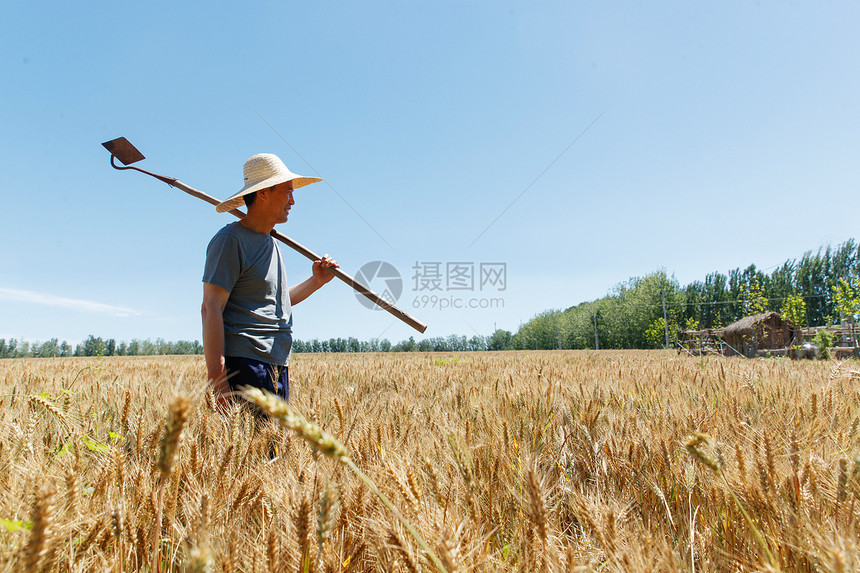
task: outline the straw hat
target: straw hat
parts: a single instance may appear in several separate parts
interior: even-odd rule
[[[217,205],[216,209],[219,213],[238,208],[244,205],[244,196],[266,188],[270,187],[289,181],[293,181],[293,190],[322,180],[322,178],[314,177],[306,177],[292,173],[276,155],[267,153],[261,153],[253,156],[244,163],[244,187],[238,192],[226,200]]]

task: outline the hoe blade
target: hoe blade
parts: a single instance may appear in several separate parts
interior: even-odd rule
[[[128,165],[139,161],[145,159],[144,155],[138,150],[124,137],[121,137],[101,144],[124,165]]]

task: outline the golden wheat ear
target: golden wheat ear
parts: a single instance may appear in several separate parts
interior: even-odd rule
[[[182,432],[187,422],[190,405],[190,399],[183,395],[177,395],[171,403],[168,415],[165,424],[163,437],[160,444],[157,466],[161,473],[163,480],[169,478],[172,472]]]
[[[27,542],[24,548],[23,558],[25,571],[40,571],[50,569],[51,563],[50,555],[54,539],[54,519],[55,509],[54,505],[55,491],[52,485],[42,485],[36,492],[32,507],[30,520],[32,524]]]

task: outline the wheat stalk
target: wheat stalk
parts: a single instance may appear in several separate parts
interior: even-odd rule
[[[54,516],[54,487],[47,485],[43,485],[37,491],[33,504],[31,514],[32,525],[27,543],[24,548],[24,569],[27,573],[40,571],[48,567],[50,563],[43,563],[48,555],[52,541],[53,531],[52,531]]]
[[[155,521],[155,527],[153,532],[152,571],[161,571],[161,538],[164,498],[166,483],[172,473],[182,433],[188,417],[190,401],[185,395],[176,395],[170,406],[164,429],[163,437],[160,443],[158,459],[156,466],[160,473],[158,488]]]
[[[312,448],[348,467],[358,478],[366,484],[383,503],[398,519],[415,539],[440,571],[448,573],[444,566],[423,538],[378,488],[374,482],[355,465],[348,455],[346,448],[335,438],[323,430],[316,424],[310,422],[291,408],[289,404],[277,397],[255,388],[244,389],[242,394],[246,399],[255,404],[264,412],[270,416],[277,419],[283,426],[291,430],[304,440],[310,444]]]
[[[687,450],[692,457],[712,470],[717,476],[721,478],[725,486],[753,532],[760,545],[768,557],[770,566],[776,571],[780,571],[779,562],[773,555],[769,546],[758,528],[743,506],[726,479],[721,467],[718,463],[716,459],[708,455],[702,450],[701,446],[709,442],[711,437],[700,432],[696,432],[684,443]]]

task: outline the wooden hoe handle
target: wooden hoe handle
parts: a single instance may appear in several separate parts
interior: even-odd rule
[[[394,316],[422,333],[426,331],[428,326],[389,302],[365,285],[343,271],[339,268],[329,268],[334,275],[371,301]],[[271,230],[271,236],[312,261],[321,260],[320,256],[301,244],[275,230]],[[175,179],[162,176],[157,176],[160,180],[193,196],[217,206],[220,201]],[[244,211],[234,209],[228,212],[241,219],[245,216]]]

